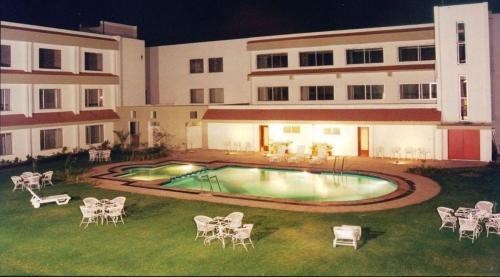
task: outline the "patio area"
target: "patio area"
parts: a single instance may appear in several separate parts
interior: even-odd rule
[[[0,273],[7,275],[63,275],[68,274],[89,275],[499,275],[500,271],[497,259],[500,248],[500,236],[492,234],[487,239],[484,231],[473,244],[468,240],[459,241],[458,233],[448,229],[439,230],[442,222],[435,208],[442,206],[454,208],[471,207],[479,200],[499,201],[500,171],[498,167],[446,168],[425,171],[428,177],[440,184],[441,191],[436,197],[416,205],[382,211],[329,214],[287,211],[200,201],[192,201],[124,191],[137,188],[125,186],[119,191],[104,189],[87,183],[71,184],[57,182],[38,193],[42,195],[68,194],[72,198],[67,205],[44,205],[35,210],[30,203],[30,193],[25,191],[12,191],[11,175],[18,175],[29,168],[0,170]],[[245,222],[253,223],[252,240],[255,247],[247,252],[241,247],[223,249],[218,241],[206,246],[199,240],[195,241],[196,229],[193,217],[199,215],[215,216],[228,214],[235,211],[245,213]],[[79,207],[85,197],[112,199],[121,195],[127,198],[125,223],[116,228],[112,224],[92,225],[85,229],[79,226],[81,218]],[[332,247],[332,227],[344,224],[362,226],[362,235],[356,251],[351,247]],[[348,165],[351,170],[358,166],[373,171],[375,164],[403,172],[409,165],[396,165],[384,160],[353,159]],[[225,155],[221,153],[207,153],[206,159],[214,157],[234,162],[249,154]],[[51,169],[59,170],[63,167],[59,161],[39,165],[40,172]],[[185,160],[206,157],[200,152],[182,154]],[[446,162],[439,166],[463,167],[468,164]],[[262,157],[255,155],[254,162],[265,161]]]

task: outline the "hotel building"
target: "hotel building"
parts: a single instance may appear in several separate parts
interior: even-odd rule
[[[113,117],[86,119],[76,125],[68,123],[69,141],[59,144],[82,148],[88,146],[89,126],[95,126],[94,121],[103,122],[105,139],[112,139],[111,129],[131,131],[131,142],[153,145],[152,133],[159,128],[174,136],[168,142],[181,148],[230,149],[249,151],[268,151],[271,145],[281,143],[288,145],[289,152],[294,152],[298,145],[304,145],[310,154],[314,145],[329,144],[333,155],[352,156],[394,156],[444,160],[449,159],[491,161],[495,128],[500,130],[500,15],[489,13],[487,3],[434,7],[434,23],[423,24],[284,35],[150,47],[146,49],[146,98],[140,89],[128,87],[127,82],[135,83],[135,74],[124,75],[116,63],[128,61],[127,54],[118,45],[113,48],[80,45],[60,46],[61,51],[70,46],[73,55],[66,59],[68,65],[58,71],[69,71],[67,75],[56,72],[58,81],[72,75],[72,83],[66,89],[72,100],[59,108],[58,112],[70,112],[72,117],[80,117],[87,112],[97,113],[94,108],[84,106],[86,89],[101,89],[109,92],[108,104],[98,108],[99,114]],[[2,22],[2,88],[21,91],[13,104],[19,102],[16,112],[1,112],[1,122],[20,122],[4,118],[16,116],[25,118],[26,125],[11,123],[1,134],[10,132],[29,142],[31,153],[40,153],[41,128],[33,123],[38,114],[53,113],[53,108],[46,111],[39,106],[45,86],[39,79],[60,83],[47,78],[33,79],[39,74],[52,78],[54,73],[39,69],[40,42],[28,40],[16,41],[18,30],[5,37]],[[104,71],[98,76],[82,67],[86,48],[97,48],[110,55],[106,63],[103,59]],[[18,43],[25,60],[13,63],[15,69],[30,73],[9,72],[3,65],[3,45]],[[112,44],[121,38],[97,35],[102,45]],[[93,80],[109,80],[113,84],[97,82]],[[31,76],[31,83],[20,77]],[[13,156],[27,150],[12,151]],[[92,77],[91,84],[82,81]],[[65,89],[53,86],[46,89]]]
[[[83,149],[100,144],[106,140],[114,142],[114,122],[120,119],[116,111],[117,107],[128,104],[132,100],[134,105],[144,104],[145,86],[144,41],[135,39],[133,34],[127,37],[127,30],[135,27],[113,25],[125,30],[123,36],[115,36],[63,30],[2,21],[0,26],[1,36],[0,131],[0,159],[11,160],[18,158],[22,160],[28,156],[50,155],[64,150]]]

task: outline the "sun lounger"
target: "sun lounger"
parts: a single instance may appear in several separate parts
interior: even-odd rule
[[[32,194],[31,202],[34,207],[35,208],[39,208],[41,204],[50,203],[54,202],[58,205],[63,205],[68,203],[71,198],[70,196],[66,194],[50,196],[46,197],[41,197],[36,194],[28,187],[25,188]]]

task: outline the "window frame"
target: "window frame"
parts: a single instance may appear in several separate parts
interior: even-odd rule
[[[202,58],[197,58],[195,59],[190,59],[189,66],[189,70],[190,74],[199,74],[204,73],[204,59]],[[201,61],[201,68],[198,68],[196,65],[197,61],[199,64]],[[196,71],[199,70],[201,71]]]
[[[418,45],[402,46],[398,47],[398,62],[414,62],[431,61],[435,61],[436,57],[435,56],[435,45],[429,45]],[[416,49],[417,53],[417,59],[415,60],[403,60],[401,51],[405,49]],[[422,50],[426,48],[433,48],[434,50],[434,59],[422,59]]]
[[[463,75],[462,75],[460,76],[459,77],[459,97],[460,111],[459,109],[460,114],[459,115],[460,121],[467,121],[469,116],[468,85],[467,76]],[[463,96],[463,95],[465,91],[465,96]]]
[[[259,69],[265,69],[284,68],[288,68],[288,53],[273,53],[271,54],[260,54],[256,55],[256,68]],[[262,63],[258,61],[263,61],[261,60],[265,60],[265,67],[261,67]],[[276,63],[279,63],[279,66],[275,66]],[[285,58],[285,60],[281,59]]]
[[[62,128],[55,128],[51,129],[46,129],[40,130],[40,150],[43,151],[48,150],[59,149],[63,147],[63,135]],[[51,132],[54,131],[55,133],[54,144],[53,148],[52,145],[47,145],[48,143],[45,135],[46,135],[47,132]],[[59,141],[60,145],[58,143]]]
[[[12,133],[0,133],[0,156],[4,156],[13,155],[13,154]],[[6,143],[7,141],[8,143],[8,144]],[[8,136],[8,141],[7,139]]]
[[[466,27],[464,22],[460,21],[456,23],[456,33],[457,53],[457,64],[459,65],[468,63],[467,62],[466,39]],[[463,47],[463,59],[461,59],[461,50]],[[459,27],[460,23],[461,24],[463,25],[463,29],[461,31]],[[463,41],[461,41],[460,36],[460,34],[463,34]]]
[[[211,73],[219,73],[223,72],[223,57],[215,57],[214,58],[210,58],[208,59],[209,67],[208,65],[209,69],[208,72]],[[220,65],[220,69],[217,68],[218,65]]]
[[[383,85],[371,84],[369,85],[348,85],[347,89],[348,95],[348,101],[357,101],[376,100],[383,100],[385,97],[385,86]],[[363,87],[364,93],[364,98],[360,99],[359,98],[357,99],[350,96],[353,95],[354,97],[354,87]],[[382,97],[380,98],[373,98],[373,93],[374,87],[382,87]]]
[[[190,89],[190,104],[203,104],[205,103],[204,90],[203,88],[196,88],[194,89]],[[195,92],[201,92],[201,102],[196,102],[197,97],[196,94],[193,98],[193,93],[197,93]],[[193,101],[194,100],[196,101]]]
[[[61,89],[53,88],[44,88],[46,89],[41,88],[40,90],[39,88],[39,109],[42,110],[48,110],[61,109],[62,107],[61,99],[62,97]],[[47,98],[46,93],[50,93],[48,92],[52,92],[56,95],[54,97],[55,99],[54,104],[55,102],[55,107],[44,107],[47,106],[45,103],[46,96]]]
[[[61,70],[62,68],[62,51],[61,49],[47,48],[39,47],[41,48],[38,48],[38,69],[55,70]],[[42,59],[47,58],[49,57],[42,55],[42,51],[43,53],[45,51],[52,51],[55,53],[53,57],[53,62],[51,66],[46,66],[45,63],[42,63]],[[58,59],[55,57],[59,57]],[[42,64],[44,64],[43,68]]]
[[[356,48],[346,49],[346,64],[348,65],[365,64],[377,64],[384,63],[384,51],[383,47],[375,47],[371,48]],[[354,61],[353,54],[355,52],[362,52],[363,62],[352,62]],[[372,58],[372,54],[380,51],[381,53],[381,61],[373,62],[372,63],[373,56]]]
[[[334,64],[334,55],[333,50],[321,50],[319,51],[311,51],[299,52],[299,66],[302,67],[308,67],[327,66],[333,66]],[[330,53],[331,57],[331,64],[326,64],[325,61],[325,55]],[[305,55],[314,55],[314,64],[308,64],[309,58],[310,57]],[[322,64],[318,64],[319,59],[320,61],[320,56],[321,58]],[[307,64],[304,64],[303,61],[307,61]],[[306,56],[306,58],[303,57]]]
[[[104,58],[103,53],[86,51],[84,53],[84,70],[86,71],[103,72],[104,65],[103,64]],[[91,55],[95,55],[96,57],[96,69],[88,68],[88,63],[87,63],[90,58]]]
[[[12,46],[8,44],[0,44],[0,67],[11,67],[12,65]],[[8,57],[8,63],[5,62],[3,58],[7,58],[7,55]],[[8,48],[8,55],[7,54],[6,52],[4,53]]]
[[[209,91],[209,103],[212,104],[219,104],[224,103],[224,88],[210,88]],[[216,101],[217,99],[217,95],[214,95],[218,92],[220,92],[222,95],[222,101]]]
[[[303,101],[331,101],[335,100],[335,90],[333,85],[320,85],[318,86],[301,86],[300,89],[300,100]],[[322,93],[326,96],[326,88],[331,88],[332,95],[331,99],[327,99],[324,97],[325,99],[319,99],[320,97],[319,96],[321,92],[320,89],[323,89]],[[315,99],[310,99],[311,93],[311,88],[314,88]],[[307,94],[308,98],[304,100],[304,93],[306,88],[307,90]]]
[[[85,90],[84,88],[85,100],[85,107],[88,108],[95,108],[104,107],[104,96],[103,89],[95,88],[86,88]],[[97,105],[89,105],[90,101],[90,96],[88,95],[92,92],[97,92]]]
[[[11,92],[10,88],[1,88],[0,91],[0,111],[11,111]]]
[[[278,86],[274,87],[258,87],[257,92],[258,92],[257,99],[258,101],[263,102],[271,102],[278,101],[280,102],[285,101],[289,101],[289,90],[288,86]],[[261,95],[266,95],[265,99],[261,99]]]
[[[85,137],[86,145],[100,144],[104,142],[104,125],[102,124],[97,124],[95,125],[91,125],[85,126]],[[92,132],[96,130],[97,130],[97,135]],[[96,138],[97,136],[97,140],[93,140]]]

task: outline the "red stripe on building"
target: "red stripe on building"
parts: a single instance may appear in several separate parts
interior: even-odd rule
[[[435,109],[208,109],[202,120],[282,120],[305,121],[371,121],[394,122],[403,121],[422,122],[439,122],[441,119],[441,112]]]
[[[0,126],[3,127],[17,126],[30,125],[51,124],[66,123],[77,122],[90,121],[113,120],[119,119],[119,115],[112,110],[106,109],[107,110],[86,111],[82,111],[78,114],[74,114],[73,112],[58,112],[38,113],[34,113],[32,117],[27,117],[23,114],[8,115],[4,115],[0,116]]]

